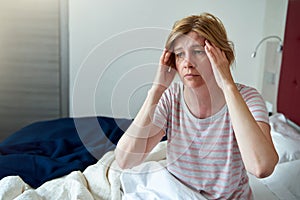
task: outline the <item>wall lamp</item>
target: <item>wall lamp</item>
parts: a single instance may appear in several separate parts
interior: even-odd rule
[[[273,35],[265,37],[261,40],[260,41],[257,45],[254,51],[251,55],[252,58],[255,58],[256,56],[256,52],[257,54],[258,49],[263,42],[269,39],[275,39],[279,40],[279,44],[277,50],[278,53],[282,52],[283,47],[282,43],[282,39],[278,36]]]

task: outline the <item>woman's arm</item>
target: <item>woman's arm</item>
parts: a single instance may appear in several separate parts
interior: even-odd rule
[[[165,90],[171,83],[175,76],[176,70],[174,69],[169,70],[169,58],[171,54],[165,50],[160,58],[160,62],[158,70],[152,87],[149,91],[145,101],[130,127],[126,131],[119,141],[116,148],[115,154],[117,162],[121,168],[130,168],[139,164],[145,159],[148,154],[159,142],[165,134],[165,131],[160,128],[156,126],[152,123],[153,115],[156,107],[162,95]]]
[[[162,94],[161,91],[157,91],[152,88],[148,93],[147,97],[144,103],[133,122],[120,139],[117,145],[115,153],[117,163],[118,163],[121,168],[130,168],[135,166],[141,163],[154,146],[161,140],[165,133],[158,127],[152,124],[151,120],[153,115],[154,110]]]
[[[246,168],[248,171],[257,177],[267,177],[273,172],[274,168],[278,161],[278,156],[274,147],[270,134],[270,126],[263,122],[257,122],[252,115],[248,107],[237,88],[232,78],[228,61],[224,52],[215,46],[206,41],[206,45],[205,48],[213,69],[215,77],[219,86],[222,90],[227,104],[233,127],[242,158]]]
[[[269,176],[273,172],[274,168],[278,161],[278,156],[274,147],[270,134],[270,126],[263,122],[256,122],[249,109],[237,88],[236,85],[227,84],[223,89],[224,94],[228,108],[234,130],[237,141],[246,169],[251,173],[257,177],[261,178]]]

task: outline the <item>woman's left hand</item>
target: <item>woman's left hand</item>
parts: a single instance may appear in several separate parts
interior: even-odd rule
[[[229,62],[224,52],[219,48],[212,44],[207,40],[205,40],[205,50],[208,57],[212,66],[212,68],[217,84],[223,91],[225,84],[234,84],[230,69]]]

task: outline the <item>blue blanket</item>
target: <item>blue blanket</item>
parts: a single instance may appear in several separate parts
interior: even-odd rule
[[[5,140],[0,145],[0,179],[6,176],[13,175],[18,175],[33,188],[37,188],[46,181],[65,175],[75,170],[83,170],[90,165],[95,163],[108,151],[114,149],[119,139],[132,121],[128,119],[118,119],[106,117],[86,117],[84,118],[63,118],[55,120],[38,122],[29,125],[18,131]]]

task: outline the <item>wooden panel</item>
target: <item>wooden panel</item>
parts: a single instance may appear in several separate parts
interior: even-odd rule
[[[6,137],[16,130],[34,121],[56,118],[60,116],[60,96],[59,37],[59,0],[21,0],[6,0],[0,2],[0,100],[0,140]]]

